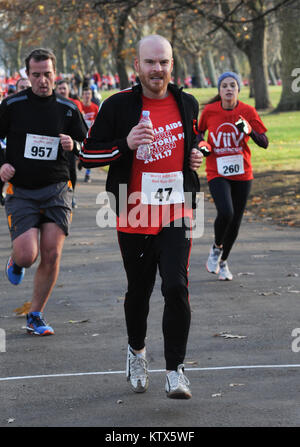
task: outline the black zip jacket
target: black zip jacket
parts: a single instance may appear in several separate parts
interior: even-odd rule
[[[77,107],[73,102],[54,92],[49,97],[41,97],[33,93],[31,87],[4,99],[0,106],[0,138],[7,137],[6,148],[6,157],[0,164],[6,162],[11,164],[16,170],[15,174],[10,181],[13,185],[29,189],[37,189],[55,183],[70,180],[68,152],[62,150],[61,143],[58,147],[57,160],[41,160],[24,157],[25,144],[27,134],[31,134],[54,137],[58,137],[60,133],[68,135],[74,140],[81,141],[85,138],[88,130],[83,118]]]
[[[127,144],[127,137],[132,128],[138,124],[142,110],[142,86],[139,84],[115,94],[105,100],[102,104],[95,121],[89,132],[88,137],[84,141],[80,157],[83,167],[90,168],[104,166],[110,164],[106,184],[106,190],[115,196],[117,207],[116,211],[119,215],[119,185],[124,184],[128,185],[130,177],[134,151],[129,148]],[[196,192],[200,191],[200,183],[197,173],[189,168],[190,153],[192,148],[197,148],[196,136],[193,130],[193,124],[198,117],[198,104],[195,98],[191,95],[184,92],[173,84],[169,84],[168,89],[174,96],[179,108],[184,132],[184,162],[183,166],[184,184],[184,191],[193,193],[193,208],[195,208],[195,200]]]

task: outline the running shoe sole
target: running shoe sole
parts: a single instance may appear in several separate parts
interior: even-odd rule
[[[47,336],[54,335],[54,331],[50,331],[48,330],[43,333],[39,333],[37,332],[32,328],[26,327],[27,333],[30,335],[43,336]]]
[[[220,268],[219,268],[215,271],[209,270],[206,262],[206,270],[210,273],[214,274],[218,274],[220,270]]]

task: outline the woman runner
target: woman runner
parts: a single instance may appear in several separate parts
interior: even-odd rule
[[[238,233],[250,191],[253,177],[251,162],[251,153],[247,143],[250,137],[259,147],[268,148],[268,140],[265,134],[266,129],[255,108],[238,100],[238,96],[240,89],[240,80],[237,74],[233,72],[225,72],[218,78],[218,95],[208,102],[203,109],[198,126],[198,138],[200,150],[208,155],[206,159],[206,171],[209,188],[217,210],[217,214],[214,224],[214,243],[211,248],[206,266],[209,273],[219,274],[219,280],[232,280],[233,276],[228,267],[227,260]],[[208,139],[204,142],[204,135],[208,130]]]

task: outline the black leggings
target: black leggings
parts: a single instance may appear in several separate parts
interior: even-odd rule
[[[191,315],[188,293],[188,266],[192,240],[186,237],[186,227],[165,227],[157,235],[131,234],[118,232],[119,243],[127,276],[128,286],[124,306],[129,345],[136,350],[144,348],[147,329],[147,319],[149,311],[149,303],[155,282],[157,266],[162,280],[161,290],[165,301],[162,324],[164,339],[164,348],[167,370],[176,370],[178,365],[184,362],[190,325]]]
[[[249,194],[251,189],[252,180],[246,181],[242,181],[230,180],[223,177],[218,177],[209,181],[209,188],[217,210],[217,216],[214,223],[215,239],[215,244],[218,246],[223,245],[222,260],[226,260],[237,237]]]

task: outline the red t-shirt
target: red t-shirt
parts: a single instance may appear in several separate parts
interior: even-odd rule
[[[128,189],[128,197],[127,210],[123,209],[117,221],[117,229],[122,232],[148,234],[157,234],[164,226],[178,218],[185,217],[192,217],[192,210],[183,204],[183,174],[184,148],[184,136],[180,113],[176,102],[171,92],[166,98],[157,100],[143,97],[143,110],[149,110],[155,135],[153,143],[150,145],[152,154],[150,160],[139,160],[136,156],[137,152],[135,150]]]
[[[80,111],[81,112],[83,111],[82,106],[82,104],[79,100],[72,98],[69,97],[68,99],[69,99],[75,103]]]
[[[216,177],[225,177],[231,180],[249,180],[253,178],[250,149],[247,144],[250,137],[240,132],[234,124],[241,116],[246,119],[255,131],[259,133],[263,133],[267,130],[260,118],[255,108],[239,101],[236,107],[232,110],[226,110],[222,108],[221,101],[217,101],[204,107],[199,122],[199,131],[204,133],[208,129],[208,136],[207,141],[212,147],[212,152],[206,159],[206,166],[207,180],[209,181]]]
[[[98,107],[95,103],[91,103],[89,106],[85,106],[82,102],[82,113],[88,128],[90,128],[94,121],[98,113],[99,108]]]

